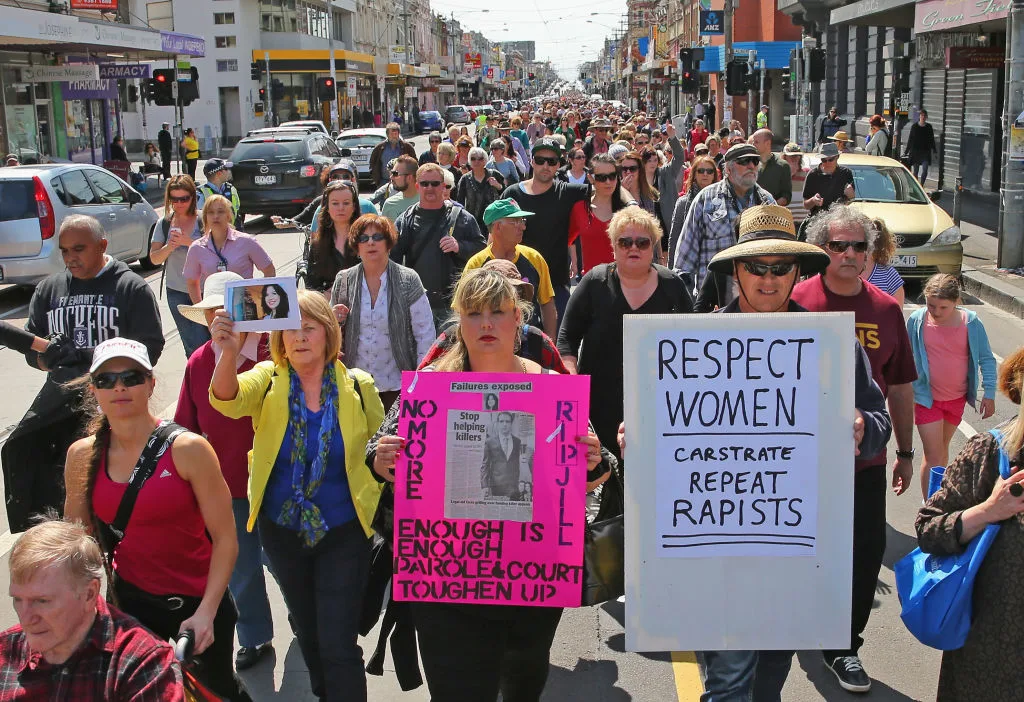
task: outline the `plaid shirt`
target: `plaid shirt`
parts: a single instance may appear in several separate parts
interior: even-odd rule
[[[756,205],[776,204],[775,198],[762,187],[755,185],[744,198],[739,198],[735,193],[728,178],[723,179],[704,188],[697,194],[685,218],[674,264],[674,269],[694,277],[696,290],[700,288],[707,271],[708,264],[715,255],[736,243],[732,224],[745,208]]]
[[[568,369],[564,366],[560,353],[551,339],[539,328],[527,325],[524,329],[521,348],[517,354],[525,358],[535,361],[543,368],[551,370],[561,374],[569,374]],[[423,369],[433,364],[453,345],[454,341],[449,329],[440,334],[420,363],[417,369]]]
[[[96,700],[107,702],[185,702],[182,676],[171,646],[159,640],[134,619],[108,606],[103,599],[98,597],[96,618],[83,643],[64,664],[55,665],[48,664],[38,652],[30,652],[22,627],[18,625],[0,634],[0,701],[77,702]]]

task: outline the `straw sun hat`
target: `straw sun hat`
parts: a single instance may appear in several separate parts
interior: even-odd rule
[[[229,271],[222,271],[209,275],[204,284],[204,295],[202,300],[192,305],[178,305],[177,310],[183,317],[203,326],[208,326],[205,314],[206,310],[224,308],[224,296],[226,283],[243,280],[243,277],[236,273]]]
[[[740,218],[738,243],[714,255],[708,266],[709,271],[732,275],[734,260],[767,256],[791,256],[797,258],[801,274],[811,275],[821,272],[829,265],[830,257],[819,247],[797,240],[792,215],[788,208],[776,205],[763,205],[746,208]]]

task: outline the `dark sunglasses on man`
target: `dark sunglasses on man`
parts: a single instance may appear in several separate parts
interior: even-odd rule
[[[773,276],[779,277],[787,275],[791,272],[796,265],[796,261],[781,262],[773,264],[767,264],[750,261],[741,261],[745,270],[752,275],[759,277],[765,277],[770,271]]]
[[[866,253],[869,244],[865,241],[859,241],[831,240],[826,243],[827,248],[834,253],[840,254],[845,252],[852,247],[856,253]]]
[[[541,165],[558,166],[561,160],[557,157],[552,157],[534,156],[533,161],[536,165],[543,166]]]
[[[744,157],[736,158],[735,163],[741,166],[751,166],[760,164],[760,156],[746,156]]]

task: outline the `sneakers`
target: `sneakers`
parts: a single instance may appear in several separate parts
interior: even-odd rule
[[[847,691],[861,693],[870,691],[871,682],[858,655],[836,657],[830,662],[826,660],[826,666],[833,672],[842,688]]]
[[[273,650],[272,642],[268,642],[259,646],[253,647],[240,647],[237,652],[235,666],[238,671],[246,670],[252,667],[264,656]]]

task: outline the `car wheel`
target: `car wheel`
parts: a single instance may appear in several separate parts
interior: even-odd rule
[[[140,267],[144,270],[152,270],[159,268],[160,264],[154,263],[149,256],[149,249],[151,245],[153,234],[157,223],[154,224],[150,229],[149,234],[146,239],[146,245],[144,251],[145,255],[139,258]]]

